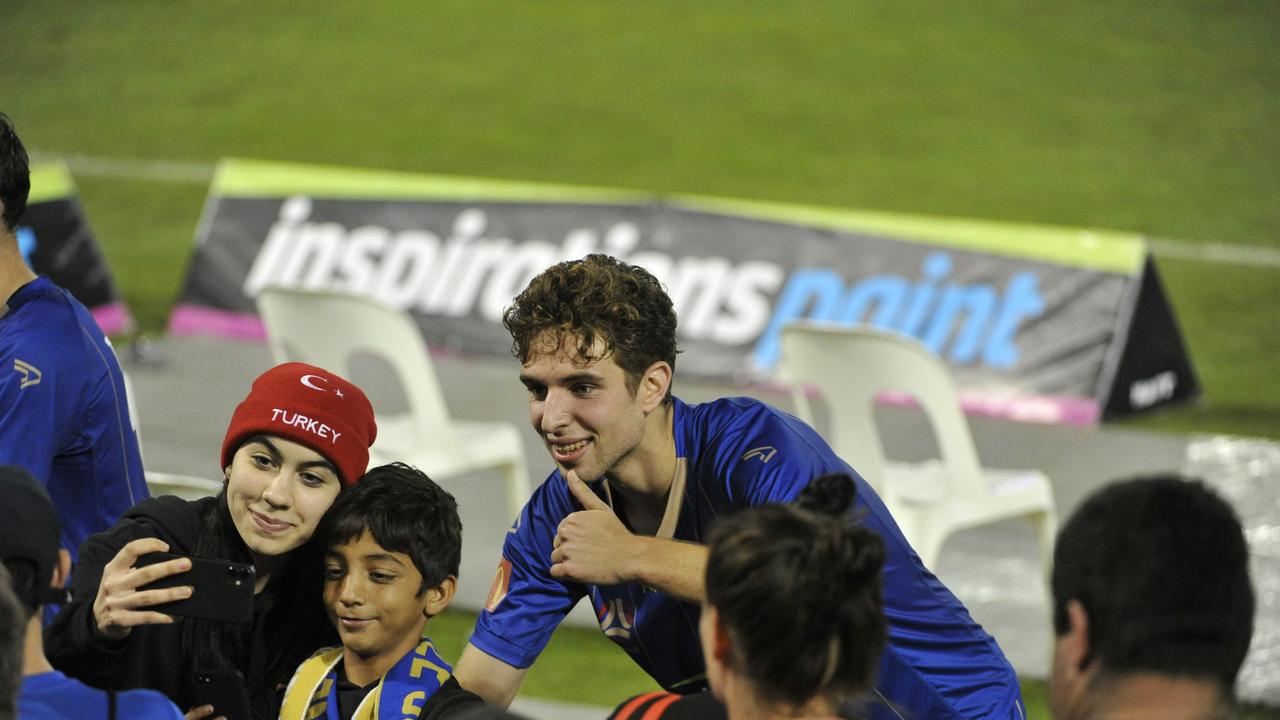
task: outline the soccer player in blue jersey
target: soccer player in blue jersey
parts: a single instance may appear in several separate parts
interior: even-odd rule
[[[110,344],[85,307],[68,292],[44,277],[37,277],[23,259],[16,238],[17,225],[27,203],[30,187],[28,157],[8,118],[0,114],[0,301],[0,410],[0,463],[23,466],[45,485],[62,519],[62,545],[75,557],[81,542],[91,534],[110,528],[124,511],[148,496],[137,439],[129,417],[122,373]]]
[[[705,689],[705,671],[698,630],[707,556],[706,537],[717,518],[747,507],[794,500],[809,480],[829,472],[855,476],[858,496],[851,516],[885,540],[884,607],[891,629],[879,668],[877,717],[950,718],[1022,718],[1023,712],[1016,676],[994,640],[975,623],[958,600],[923,566],[872,489],[807,424],[751,398],[727,398],[693,406],[672,396],[676,319],[670,298],[649,272],[600,254],[553,266],[532,280],[503,315],[529,396],[530,418],[557,467],[527,503],[508,534],[490,596],[455,672],[463,686],[496,704],[507,705],[557,625],[580,599],[589,596],[603,630],[664,688],[684,693]]]

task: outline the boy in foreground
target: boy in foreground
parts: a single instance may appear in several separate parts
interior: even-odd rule
[[[446,608],[454,596],[460,559],[461,527],[455,499],[421,472],[399,462],[371,469],[353,488],[338,498],[325,520],[320,533],[326,547],[324,567],[324,603],[343,645],[321,650],[299,666],[286,691],[280,719],[303,720],[322,717],[331,720],[371,720],[385,717],[448,718],[483,704],[479,697],[463,689],[424,632],[428,620]]]

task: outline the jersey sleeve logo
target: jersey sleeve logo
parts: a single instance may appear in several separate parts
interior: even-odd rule
[[[492,582],[486,601],[485,607],[488,612],[493,613],[508,593],[512,566],[510,559],[503,558],[499,564]]]
[[[602,630],[606,636],[616,639],[630,639],[635,619],[635,608],[630,602],[623,598],[604,598],[601,606],[597,608],[598,621]]]
[[[777,453],[777,449],[771,446],[760,446],[747,451],[740,459],[744,461],[754,458],[758,458],[762,462],[767,464]]]
[[[19,388],[21,389],[40,384],[42,377],[42,372],[34,366],[20,359],[14,358],[14,371],[20,373],[21,377]]]

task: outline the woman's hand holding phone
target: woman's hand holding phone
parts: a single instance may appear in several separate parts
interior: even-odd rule
[[[215,709],[213,705],[206,704],[193,707],[184,714],[184,720],[204,720],[208,717],[208,720],[227,720],[222,716],[210,718]]]
[[[173,616],[147,609],[153,606],[190,597],[193,591],[192,586],[180,586],[149,590],[137,590],[153,581],[191,570],[191,559],[183,557],[143,567],[135,567],[139,557],[151,553],[168,551],[169,545],[158,538],[143,538],[129,542],[104,567],[100,584],[93,605],[95,627],[100,635],[112,641],[118,641],[126,637],[134,626],[152,624],[169,624],[174,622]]]

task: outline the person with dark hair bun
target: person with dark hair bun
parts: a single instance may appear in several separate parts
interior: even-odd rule
[[[720,522],[712,532],[705,580],[707,595],[700,621],[701,640],[711,694],[725,705],[722,712],[706,693],[684,697],[659,692],[639,696],[619,705],[612,720],[706,718],[727,715],[728,719],[860,717],[865,695],[873,688],[878,660],[887,640],[887,623],[882,606],[883,541],[873,531],[847,523],[843,516],[854,496],[852,478],[832,474],[813,481],[793,505],[768,505],[745,510]]]

